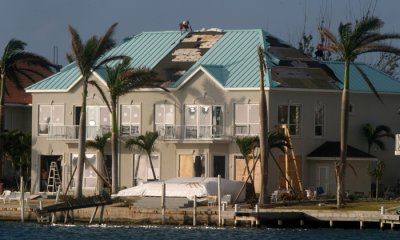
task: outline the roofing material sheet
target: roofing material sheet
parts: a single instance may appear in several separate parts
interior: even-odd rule
[[[200,198],[210,196],[218,196],[218,187],[217,178],[191,177],[179,177],[177,178],[169,179],[164,182],[166,185],[166,197],[185,197],[191,200],[193,200],[195,196]],[[116,196],[120,197],[127,196],[154,196],[158,197],[161,196],[162,181],[157,181],[155,182],[149,182],[133,187],[119,191]],[[229,180],[225,179],[221,179],[221,196],[229,194],[234,198],[236,197],[244,183],[242,182]],[[245,200],[245,190],[243,190],[238,199],[239,203],[240,202]]]

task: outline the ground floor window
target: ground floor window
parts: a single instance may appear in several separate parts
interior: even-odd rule
[[[205,177],[205,156],[203,155],[195,155],[195,156],[191,154],[181,154],[183,155],[179,155],[179,171],[178,175],[181,177]]]
[[[152,171],[150,162],[147,155],[143,154],[135,154],[134,159],[134,163],[133,167],[134,185],[139,185],[144,182],[146,182],[149,180],[154,180],[153,171]],[[156,177],[156,181],[160,179],[160,155],[158,154],[151,154],[151,159]]]
[[[86,160],[84,164],[83,181],[83,188],[96,188],[97,182],[97,175],[94,169],[92,168],[97,166],[97,158],[96,154],[86,154]],[[71,177],[74,172],[75,172],[71,186],[75,188],[75,181],[77,177],[77,170],[75,170],[77,166],[78,158],[78,154],[72,154],[71,157]]]

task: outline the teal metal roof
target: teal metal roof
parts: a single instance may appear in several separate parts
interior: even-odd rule
[[[400,82],[387,74],[374,68],[367,64],[363,63],[356,63],[359,68],[366,74],[378,92],[391,92],[400,93]],[[371,92],[371,90],[358,70],[352,63],[350,66],[350,90],[352,91]],[[337,82],[338,88],[343,89],[344,63],[336,61],[334,62],[321,62],[327,65],[334,73],[340,82]]]
[[[203,67],[219,81],[222,86],[229,88],[253,88],[259,86],[259,76],[257,48],[259,46],[266,48],[265,37],[266,33],[261,30],[226,30],[224,36],[203,56],[172,86],[174,87],[178,87],[195,71],[201,66]],[[265,81],[267,86],[271,85],[269,81]],[[268,78],[268,74],[266,74],[266,78]]]
[[[68,65],[61,69],[61,71],[47,78],[43,79],[43,80],[29,86],[29,87],[25,88],[27,92],[36,91],[52,91],[50,90],[59,91],[65,91],[69,89],[73,84],[73,83],[77,81],[81,74],[78,67],[77,67],[75,63],[72,63]]]
[[[180,40],[186,36],[187,32],[171,31],[165,31],[163,32],[144,32],[135,36],[128,41],[116,47],[108,52],[104,57],[115,55],[124,55],[132,58],[131,67],[144,67],[152,69],[156,64],[180,42]],[[73,83],[77,81],[80,74],[79,70],[76,66],[76,64],[69,64],[60,71],[60,72],[26,88],[27,92],[36,91],[58,91],[62,90],[66,91],[71,87]],[[104,79],[106,79],[104,67],[95,71]]]

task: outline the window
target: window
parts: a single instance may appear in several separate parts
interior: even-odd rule
[[[53,125],[60,126],[64,125],[64,106],[62,105],[40,105],[39,108],[39,112],[38,116],[39,120],[39,125],[38,130],[39,128],[39,134],[48,134],[49,132],[49,125]]]
[[[175,118],[175,106],[172,104],[156,104],[155,107],[155,128],[159,135],[160,136],[164,136],[168,134],[173,134],[174,130]]]
[[[221,137],[223,134],[223,107],[218,105],[213,106],[211,105],[185,105],[185,138],[204,138]]]
[[[301,119],[301,106],[299,105],[280,105],[278,108],[278,123],[281,124],[286,124],[289,130],[289,133],[294,136],[302,134],[301,133],[300,129]]]
[[[235,104],[235,135],[258,135],[259,133],[259,105],[257,104]]]
[[[141,111],[141,106],[139,105],[122,105],[121,108],[121,135],[131,135],[136,136],[140,135]]]
[[[87,127],[87,137],[90,138],[94,138],[98,135],[102,135],[106,133],[110,132],[111,120],[111,114],[107,106],[87,106],[87,114],[86,112],[87,117],[86,121]]]
[[[139,185],[144,182],[147,182],[148,180],[152,180],[154,179],[153,174],[150,163],[148,159],[147,155],[141,154],[143,155],[135,154],[134,157],[134,167],[133,171],[134,181],[134,185]],[[160,155],[158,154],[151,154],[151,158],[154,169],[156,175],[156,179],[160,179]]]
[[[96,188],[97,182],[97,175],[95,171],[93,169],[91,165],[92,165],[97,168],[97,161],[96,154],[86,154],[86,159],[84,164],[83,183],[83,188]],[[72,154],[71,159],[71,177],[77,165],[78,159],[78,154]],[[75,187],[75,182],[77,174],[77,171],[74,176],[74,180],[72,186],[73,187]]]
[[[314,109],[314,125],[315,123],[314,131],[314,135],[318,137],[323,137],[324,135],[324,119],[325,107],[323,104],[319,103],[320,104],[315,104]]]

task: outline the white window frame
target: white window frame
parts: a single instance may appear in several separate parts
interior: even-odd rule
[[[51,104],[53,105],[47,104],[42,104],[38,105],[38,135],[48,135],[49,133],[49,125],[58,126],[62,126],[64,125],[65,117],[65,112],[64,105],[62,104]],[[45,119],[40,119],[44,116],[41,116],[42,109],[40,108],[45,107],[51,108],[50,109],[50,116]],[[55,120],[54,113],[56,110],[56,108],[62,108],[62,120],[60,121],[56,119]],[[48,131],[45,134],[44,131]],[[41,130],[41,129],[45,129],[46,130]]]
[[[157,131],[159,135],[159,136],[163,136],[172,129],[166,129],[169,128],[174,128],[175,126],[175,105],[170,103],[164,103],[162,104],[155,104],[154,107],[154,123],[155,131]],[[163,109],[163,112],[158,112],[159,109]],[[169,118],[166,116],[170,116]]]
[[[141,105],[139,104],[122,104],[120,107],[121,112],[120,121],[120,134],[123,135],[139,136],[141,133]],[[122,114],[126,114],[126,113],[122,111],[123,106],[129,109],[129,116],[129,120],[124,122]],[[139,119],[135,123],[134,119]],[[138,108],[138,112],[134,111]],[[128,116],[124,116],[124,117],[128,117]]]
[[[314,106],[314,136],[317,137],[324,137],[325,135],[325,112],[326,114],[325,108],[325,104],[320,103],[316,103]],[[317,114],[318,116],[320,108],[322,112],[322,117],[317,118]],[[317,128],[321,128],[321,135],[317,135]],[[318,120],[319,119],[323,122],[318,122]]]
[[[85,162],[84,165],[84,170],[82,182],[82,188],[85,189],[92,190],[96,188],[97,186],[97,173],[92,169],[90,165]],[[71,174],[71,178],[73,173],[77,163],[78,159],[78,154],[76,153],[72,153],[71,156],[71,168],[70,170]],[[95,154],[86,154],[86,161],[90,161],[94,156],[94,163],[91,163],[96,167],[97,167],[98,161],[97,155]],[[76,187],[75,185],[77,174],[77,173],[74,174],[71,186],[72,190]],[[88,180],[92,180],[90,181],[95,183],[90,185],[88,187],[87,184]],[[91,169],[92,170],[87,170],[87,169]]]
[[[302,128],[301,130],[302,118],[302,106],[301,104],[297,104],[291,103],[289,104],[279,104],[278,107],[278,123],[281,124],[286,124],[288,129],[291,136],[301,136]],[[294,123],[290,122],[291,111],[291,107],[294,107],[299,108],[299,112],[297,117],[295,118],[297,119]],[[286,121],[283,119],[279,119],[280,111],[281,107],[287,107],[286,117]],[[293,132],[293,128],[294,126],[297,131],[295,132]]]
[[[259,104],[257,103],[236,103],[234,107],[235,112],[234,113],[234,135],[237,136],[254,136],[259,135],[259,131],[255,132],[250,131],[255,127],[259,130]],[[237,108],[238,105],[242,105],[246,107],[246,117],[247,117],[246,121],[242,123],[238,123],[237,120]],[[255,123],[250,122],[250,118],[251,112],[250,113],[251,107],[256,107],[257,111],[257,122]],[[245,130],[239,131],[238,130],[239,128]],[[239,114],[244,114],[242,113],[238,113]]]
[[[133,175],[133,185],[139,185],[143,183],[153,179],[153,177],[150,163],[148,160],[148,156],[145,154],[134,154],[134,162],[132,171]],[[151,156],[153,162],[154,170],[156,174],[156,179],[158,180],[160,179],[161,167],[161,158],[160,153],[152,153]],[[146,161],[146,171],[140,171],[140,175],[142,178],[138,177],[139,171],[138,167],[143,166],[143,162],[141,161]],[[137,166],[139,158],[140,157],[141,162],[139,166]]]
[[[111,121],[112,121],[111,117],[111,113],[106,105],[89,105],[87,106],[86,107],[86,125],[87,123],[86,129],[87,127],[86,134],[88,139],[92,139],[96,137],[97,135],[101,135],[105,133],[111,132]],[[101,113],[102,109],[109,113],[108,117],[109,121],[108,125],[103,124],[104,120],[105,119],[101,119]],[[97,112],[97,120],[96,118],[93,124],[91,120],[90,121],[89,112],[90,108],[91,109],[95,109]]]
[[[184,113],[185,119],[185,138],[208,138],[221,137],[223,132],[224,124],[224,105],[185,105]],[[208,113],[210,113],[208,123],[201,123],[201,111]],[[195,114],[195,123],[192,125],[188,125],[187,112]],[[221,109],[221,119],[218,119],[223,123],[219,125],[215,125],[216,121],[217,121],[216,116],[216,109],[217,107]],[[218,129],[219,126],[222,129]]]

